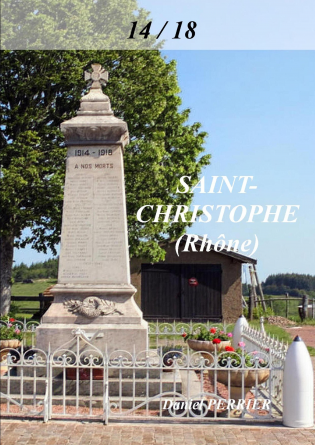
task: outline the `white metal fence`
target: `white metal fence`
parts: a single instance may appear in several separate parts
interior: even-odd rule
[[[280,341],[278,338],[268,336],[264,331],[256,329],[250,326],[243,328],[242,336],[247,345],[247,350],[250,351],[257,350],[266,352],[270,355],[272,363],[272,368],[270,373],[270,377],[266,383],[266,389],[271,398],[273,404],[278,410],[280,414],[282,411],[282,402],[283,376],[284,364],[289,343]]]
[[[194,352],[188,348],[163,351],[161,345],[139,353],[124,351],[115,351],[108,354],[106,348],[102,351],[90,344],[83,331],[78,328],[74,333],[74,340],[53,351],[41,351],[32,346],[28,348],[23,345],[20,351],[8,349],[1,367],[2,372],[1,385],[1,404],[2,414],[39,416],[46,421],[53,418],[96,418],[106,423],[115,418],[168,419],[175,420],[179,417],[197,421],[255,419],[261,421],[276,419],[281,419],[281,396],[284,350],[280,353],[281,347],[266,337],[262,339],[257,331],[248,330],[244,331],[244,339],[249,347],[246,353]],[[175,335],[181,337],[182,329],[186,332],[199,326],[189,323],[182,326],[174,325]],[[161,331],[159,327],[153,334],[158,338]],[[166,333],[167,337],[172,337],[173,330]],[[165,326],[161,329],[165,334]]]

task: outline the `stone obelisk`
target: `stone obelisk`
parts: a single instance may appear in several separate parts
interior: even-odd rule
[[[51,291],[54,296],[54,302],[42,318],[42,324],[37,330],[37,347],[47,350],[49,343],[52,351],[73,338],[73,331],[81,327],[87,338],[96,346],[103,350],[106,344],[109,352],[120,349],[131,351],[147,349],[147,324],[142,317],[142,313],[136,304],[133,297],[136,290],[130,283],[127,225],[124,180],[123,153],[124,147],[129,141],[127,124],[113,115],[109,99],[102,91],[102,85],[108,81],[108,73],[98,64],[94,64],[92,73],[86,71],[84,79],[92,81],[90,91],[81,100],[81,105],[76,117],[62,123],[61,128],[64,134],[67,147],[67,157],[58,281]]]

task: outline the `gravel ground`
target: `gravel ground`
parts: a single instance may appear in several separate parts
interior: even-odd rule
[[[301,326],[303,327],[298,327],[286,328],[285,330],[290,333],[293,339],[296,335],[300,336],[307,346],[311,346],[311,347],[315,348],[315,326]]]

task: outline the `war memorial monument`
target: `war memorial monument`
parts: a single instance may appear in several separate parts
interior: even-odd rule
[[[73,338],[73,332],[79,328],[83,330],[87,339],[102,351],[107,347],[108,352],[121,349],[136,352],[147,349],[147,323],[143,320],[141,311],[136,304],[133,297],[136,290],[130,282],[130,277],[123,158],[124,147],[129,141],[128,127],[125,121],[114,117],[109,98],[102,92],[102,84],[106,84],[109,74],[98,64],[93,64],[91,73],[85,71],[85,79],[91,82],[91,89],[81,100],[81,104],[77,116],[61,124],[61,129],[65,136],[67,151],[66,172],[58,278],[58,282],[51,290],[54,296],[54,301],[42,319],[42,323],[37,330],[37,348],[54,350]]]

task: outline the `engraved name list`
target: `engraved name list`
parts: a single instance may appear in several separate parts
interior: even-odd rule
[[[90,146],[86,148],[71,147],[68,151],[62,231],[62,245],[60,258],[59,283],[104,283],[109,282],[118,284],[129,281],[124,275],[121,265],[126,263],[126,253],[125,244],[120,241],[126,234],[125,205],[125,198],[123,188],[123,168],[121,150],[116,146],[104,149]],[[111,270],[110,277],[106,272],[107,268]]]

